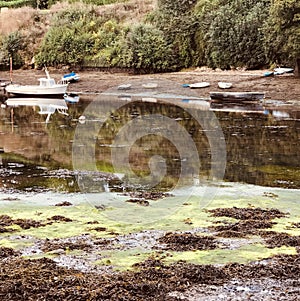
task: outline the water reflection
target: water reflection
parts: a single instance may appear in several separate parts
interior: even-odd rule
[[[47,115],[45,122],[48,123],[52,114],[53,114],[57,111],[59,113],[64,115],[68,115],[67,110],[68,112],[68,107],[65,100],[62,97],[61,99],[57,98],[33,98],[27,97],[29,98],[8,98],[5,102],[6,105],[13,108],[21,106],[33,107],[35,109],[37,106],[39,109],[38,113],[42,115]],[[14,121],[13,118],[14,114],[12,110],[11,113],[12,123],[12,125]]]
[[[116,100],[122,102],[122,109],[112,113],[109,119],[101,114],[101,109],[97,116],[84,116],[85,107],[94,99],[90,97],[82,97],[79,103],[67,104],[62,100],[48,101],[34,100],[30,105],[24,100],[8,100],[6,108],[0,108],[0,148],[4,150],[0,159],[1,170],[0,185],[2,189],[14,188],[25,189],[32,187],[71,191],[78,191],[75,179],[76,173],[72,171],[72,147],[74,132],[80,121],[87,123],[93,128],[101,121],[106,120],[97,136],[95,150],[97,167],[104,175],[98,177],[104,191],[120,189],[122,182],[110,174],[113,170],[111,154],[112,148],[124,149],[125,145],[115,143],[115,137],[126,124],[143,116],[154,114],[160,114],[172,119],[187,130],[198,149],[201,168],[199,175],[193,175],[195,183],[201,184],[208,177],[211,166],[211,148],[204,129],[181,107],[185,105],[193,108],[197,112],[213,111],[220,123],[224,134],[227,150],[227,164],[224,180],[279,187],[300,188],[300,157],[299,153],[300,119],[300,109],[293,106],[281,106],[277,104],[218,104],[192,99],[174,99],[174,105],[164,103],[163,99],[148,97],[137,99],[124,95]],[[182,171],[182,160],[173,144],[158,133],[166,131],[173,129],[162,128],[160,124],[151,123],[153,133],[138,139],[131,148],[129,160],[131,167],[136,174],[146,175],[150,173],[149,161],[154,155],[164,159],[166,170],[160,189],[172,187]],[[104,113],[113,99],[107,96],[103,101],[97,100]],[[40,123],[45,121],[45,117],[38,112],[51,112],[51,122],[45,127],[41,127]],[[122,141],[127,141],[133,133],[122,134]],[[97,187],[96,177],[92,174],[90,179]],[[12,133],[11,110],[12,106],[14,109]],[[190,151],[185,149],[187,159]],[[189,174],[189,167],[183,171]],[[194,172],[192,163],[190,171]],[[38,111],[32,108],[38,106]]]

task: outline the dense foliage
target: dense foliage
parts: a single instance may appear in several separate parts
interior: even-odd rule
[[[15,8],[24,6],[28,6],[37,7],[40,9],[47,9],[56,2],[58,1],[56,0],[7,0],[1,0],[0,3],[0,8],[5,7]],[[74,0],[69,1],[72,2],[82,2],[87,4],[104,5],[116,3],[120,2],[124,2],[126,1],[118,0],[80,0],[82,1]]]
[[[300,0],[273,0],[271,5],[269,17],[264,26],[264,34],[266,49],[266,54],[270,61],[280,64],[291,64],[296,58],[300,58]]]
[[[138,21],[128,22],[123,14],[130,14],[130,8],[136,4],[127,1],[109,0],[83,0],[79,7],[76,0],[72,0],[75,4],[54,14],[41,42],[37,39],[38,47],[33,47],[37,64],[58,66],[67,65],[84,67],[129,68],[145,72],[151,72],[177,70],[184,68],[207,65],[213,68],[227,69],[240,67],[249,68],[267,67],[273,64],[293,64],[295,60],[300,58],[300,0],[157,0],[157,7]],[[3,63],[3,58],[7,53],[11,53],[10,45],[18,39],[14,32],[9,35],[1,37],[1,54],[0,59]],[[123,6],[124,12],[118,14],[119,6],[107,13],[96,8],[104,4],[127,2]],[[13,56],[20,61],[20,54],[26,55],[26,40],[31,36],[29,28],[24,41],[18,45],[18,49],[13,52]],[[40,8],[48,8],[56,0],[35,0],[34,4]],[[24,0],[3,1],[8,4],[13,1],[17,6]],[[32,57],[32,51],[27,57]]]
[[[256,68],[266,65],[266,59],[263,44],[263,35],[260,29],[268,15],[269,7],[269,0],[249,0],[245,1],[237,0],[229,2],[210,13],[210,17],[211,21],[207,29],[206,42],[207,40],[207,49],[206,51],[208,63],[211,67],[218,67],[226,69],[233,67],[239,67]]]
[[[36,6],[36,0],[13,0],[9,1],[1,0],[0,3],[0,8],[4,7],[15,8],[25,6]]]

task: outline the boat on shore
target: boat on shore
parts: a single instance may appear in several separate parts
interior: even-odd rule
[[[210,96],[211,100],[220,101],[260,101],[265,97],[265,93],[263,92],[210,92]]]
[[[229,89],[234,85],[232,83],[226,82],[218,82],[218,87],[221,89]]]
[[[279,67],[280,68],[275,68],[274,70],[274,74],[277,75],[281,75],[287,73],[293,73],[294,71],[294,69],[293,68],[289,68]]]
[[[45,69],[46,77],[47,78],[39,78],[39,85],[30,85],[10,84],[5,87],[5,92],[9,94],[20,95],[45,96],[58,95],[63,95],[67,92],[68,82],[64,81],[61,81],[56,83],[54,79],[50,77],[49,73],[47,69]]]
[[[72,73],[64,74],[61,80],[64,81],[71,82],[75,82],[79,80],[80,78],[80,76],[76,73],[74,72],[70,72]]]
[[[210,85],[210,83],[206,82],[197,82],[199,83],[194,83],[189,85],[189,88],[193,89],[204,88],[209,87]]]

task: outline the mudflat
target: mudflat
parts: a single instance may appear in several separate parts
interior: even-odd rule
[[[232,88],[225,90],[235,92],[249,92],[254,91],[265,92],[265,99],[278,100],[286,102],[300,102],[300,78],[295,77],[294,74],[285,74],[266,77],[264,74],[267,70],[231,70],[227,71],[213,70],[206,68],[198,68],[196,69],[178,72],[149,74],[135,74],[128,72],[102,71],[86,70],[77,72],[80,76],[80,81],[70,84],[69,88],[69,92],[91,93],[100,93],[116,86],[131,83],[129,82],[139,80],[146,83],[153,81],[157,82],[165,80],[174,82],[180,85],[206,82],[210,84],[208,87],[193,89],[195,94],[204,98],[209,98],[209,91],[225,91],[218,87],[218,82],[232,83]],[[38,84],[38,78],[46,76],[43,70],[13,70],[12,77],[13,82],[23,84]],[[48,68],[52,77],[58,81],[63,75],[69,72],[68,70],[56,69]],[[10,75],[8,71],[2,71],[0,74],[0,79],[9,79]]]

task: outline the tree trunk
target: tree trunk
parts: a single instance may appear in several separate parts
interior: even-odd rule
[[[295,76],[300,78],[300,58],[298,59],[296,59],[295,69],[294,72]]]

